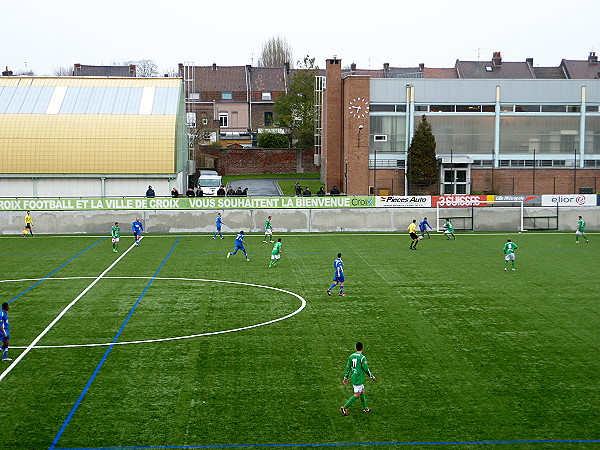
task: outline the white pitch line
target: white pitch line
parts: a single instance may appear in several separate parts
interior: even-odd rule
[[[99,281],[104,277],[104,275],[112,269],[136,244],[133,244],[122,254],[106,269],[83,291],[70,303],[58,315],[34,340],[0,375],[0,383],[12,370],[36,345],[52,328],[66,313],[76,302],[80,299]]]
[[[296,310],[284,316],[271,320],[257,324],[232,329],[182,336],[166,338],[132,341],[101,343],[60,345],[46,346],[34,346],[35,349],[75,348],[84,347],[92,347],[149,343],[188,339],[199,337],[230,333],[259,327],[285,320],[301,312],[305,307],[307,303],[303,297],[296,293],[275,287],[234,281],[196,278],[174,277],[154,277],[154,279],[159,280],[191,281],[210,282],[232,284],[269,289],[285,293],[294,296],[300,300],[301,306]],[[104,277],[104,279],[149,279],[153,277],[135,276],[130,277],[124,276],[119,276],[115,277]],[[47,280],[63,280],[92,278],[94,277],[58,277],[54,278],[47,278]],[[11,347],[17,349],[22,347]],[[22,281],[20,280],[11,280],[12,281]],[[10,280],[1,280],[1,282]]]

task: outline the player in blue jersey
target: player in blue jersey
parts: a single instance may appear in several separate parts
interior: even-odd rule
[[[428,222],[427,217],[424,217],[422,221],[419,224],[419,229],[421,233],[421,236],[424,237],[425,232],[428,236],[429,239],[430,237],[430,235],[428,230],[427,229],[428,227],[431,231],[432,229],[432,228]]]
[[[2,361],[11,361],[12,359],[8,357],[8,349],[10,337],[9,322],[8,316],[9,304],[5,302],[2,305],[2,309],[0,312],[0,338],[2,341]]]
[[[213,240],[214,238],[215,240],[218,233],[220,237],[220,239],[223,239],[223,236],[221,231],[222,227],[222,220],[221,213],[218,213],[216,220],[216,230],[213,236]]]
[[[234,251],[227,254],[227,258],[228,258],[232,255],[236,254],[238,250],[242,250],[245,256],[247,262],[249,259],[246,250],[244,246],[245,243],[244,238],[244,231],[240,231],[237,235],[234,242]]]
[[[132,223],[132,230],[134,235],[135,241],[135,247],[139,246],[139,242],[141,238],[141,234],[144,230],[144,228],[139,218],[136,218]]]
[[[333,283],[327,290],[327,294],[331,297],[331,291],[336,285],[340,284],[339,296],[347,296],[343,292],[345,279],[344,274],[344,264],[341,258],[342,254],[338,252],[337,258],[334,262],[334,274]]]

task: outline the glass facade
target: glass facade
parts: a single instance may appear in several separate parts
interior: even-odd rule
[[[589,154],[600,155],[600,115],[595,116],[590,116],[586,117],[585,147],[585,154]]]
[[[383,153],[405,153],[406,135],[406,116],[387,116],[371,115],[370,120],[370,131],[371,135],[387,135],[387,141],[374,141],[371,138],[370,146],[371,152],[375,151]]]
[[[488,155],[492,153],[494,148],[494,134],[495,128],[494,117],[490,116],[483,117],[467,116],[456,116],[428,115],[427,119],[432,126],[433,133],[436,139],[437,148],[435,153],[440,154],[448,155],[452,152],[454,154],[483,154]]]
[[[579,135],[580,117],[556,116],[535,116],[502,116],[500,120],[500,154],[533,154],[534,150],[538,154],[573,154],[579,147]]]

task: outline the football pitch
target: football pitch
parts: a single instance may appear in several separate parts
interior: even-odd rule
[[[113,253],[109,236],[0,237],[0,286],[3,302],[9,302],[11,361],[0,362],[0,388],[3,410],[0,432],[0,449],[326,448],[357,449],[443,448],[448,449],[584,449],[600,447],[600,234],[589,234],[590,243],[576,245],[573,233],[458,233],[455,241],[434,233],[413,251],[407,234],[366,233],[282,234],[282,260],[269,269],[271,247],[259,234],[245,237],[249,261],[239,252],[227,259],[235,237],[213,240],[211,235],[147,235],[136,248],[130,235],[121,238],[119,253]],[[357,341],[364,342],[364,352],[377,381],[364,381],[370,413],[364,413],[358,400],[344,417],[339,410],[352,394],[352,387],[342,383],[347,361]],[[338,251],[344,256],[347,297],[327,296]],[[510,236],[517,245],[515,271],[504,271],[503,245]]]

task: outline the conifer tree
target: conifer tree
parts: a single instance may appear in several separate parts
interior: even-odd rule
[[[416,129],[410,146],[408,150],[408,159],[407,163],[408,175],[408,179],[411,184],[421,187],[425,187],[438,183],[439,175],[436,154],[436,142],[433,134],[431,125],[427,120],[424,114]]]

